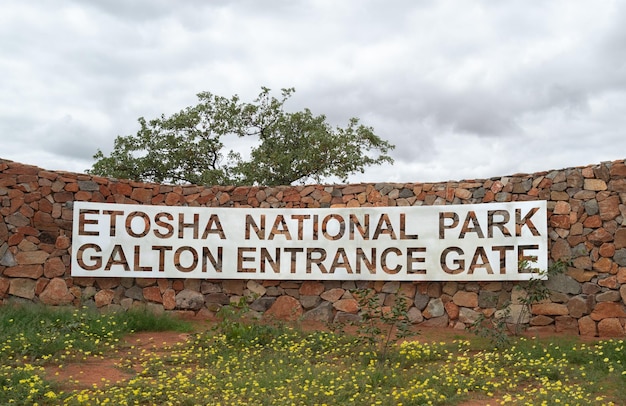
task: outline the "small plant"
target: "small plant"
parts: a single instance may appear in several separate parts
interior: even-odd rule
[[[479,316],[476,321],[466,328],[478,336],[488,338],[496,347],[500,348],[510,344],[509,335],[518,336],[525,327],[524,319],[531,314],[532,309],[532,305],[547,299],[550,297],[550,290],[545,285],[545,280],[563,273],[568,265],[566,261],[559,260],[550,265],[547,270],[541,271],[531,268],[531,262],[527,260],[522,260],[519,264],[519,269],[523,272],[535,272],[537,276],[533,276],[528,280],[517,285],[516,289],[524,291],[525,294],[517,298],[517,304],[521,306],[517,315],[513,321],[511,321],[512,313],[512,303],[508,301],[494,313],[494,317],[490,321],[482,312]]]
[[[532,309],[532,305],[547,299],[550,297],[550,291],[545,285],[545,280],[561,274],[565,272],[568,262],[559,260],[550,265],[546,271],[538,271],[531,268],[530,262],[526,260],[521,260],[519,268],[523,270],[537,272],[538,277],[534,277],[516,286],[516,289],[522,290],[526,293],[517,299],[522,306],[517,319],[513,326],[513,334],[517,335],[521,332],[522,322],[526,316],[530,315]]]
[[[256,343],[263,345],[267,344],[280,334],[284,326],[280,323],[273,320],[265,324],[261,324],[250,318],[250,309],[246,298],[242,297],[238,302],[220,308],[216,315],[219,321],[212,329],[215,332],[224,336],[227,342],[244,346]]]
[[[362,322],[357,325],[357,330],[362,340],[375,349],[378,361],[383,362],[387,361],[389,350],[391,346],[400,340],[417,334],[411,330],[411,324],[408,317],[408,298],[404,296],[398,296],[393,305],[389,309],[385,309],[380,302],[380,297],[376,295],[372,289],[358,289],[352,292],[357,299],[361,310],[361,316]]]
[[[498,348],[502,348],[510,344],[510,338],[508,333],[507,320],[510,316],[511,312],[510,302],[507,302],[495,312],[493,318],[489,319],[484,313],[480,313],[475,321],[467,327],[467,330],[480,337],[487,338],[492,344]]]

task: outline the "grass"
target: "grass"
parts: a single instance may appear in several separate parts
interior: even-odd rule
[[[0,307],[0,362],[9,363],[19,360],[40,364],[45,361],[60,361],[80,359],[85,356],[101,354],[115,347],[122,336],[131,332],[148,331],[189,330],[191,325],[164,315],[158,315],[142,309],[104,315],[89,310],[64,307],[58,308],[35,305],[7,306]]]
[[[626,352],[622,339],[585,343],[576,340],[515,338],[509,347],[496,349],[484,340],[459,338],[446,342],[409,341],[391,346],[385,363],[356,337],[324,331],[305,332],[290,325],[244,323],[231,319],[192,335],[187,342],[169,347],[164,355],[141,353],[133,363],[143,368],[124,383],[79,390],[68,390],[46,379],[42,366],[69,362],[97,354],[104,355],[120,346],[119,338],[133,330],[190,329],[178,320],[142,312],[102,315],[76,310],[57,310],[38,307],[16,308],[0,306],[0,336],[2,340],[0,378],[0,404],[79,405],[105,404],[122,405],[242,405],[324,405],[457,405],[471,399],[487,404],[523,405],[552,404],[587,405],[626,404],[626,396],[621,389],[626,382]],[[45,338],[56,344],[47,347],[40,344]]]

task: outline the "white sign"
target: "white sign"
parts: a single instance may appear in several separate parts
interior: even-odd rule
[[[473,281],[526,280],[538,275],[526,269],[518,269],[520,259],[530,260],[534,269],[547,269],[547,217],[545,200],[472,205],[301,209],[272,209],[154,206],[74,202],[71,276],[97,277],[324,280]]]

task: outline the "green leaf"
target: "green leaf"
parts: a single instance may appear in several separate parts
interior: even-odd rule
[[[138,119],[140,128],[135,135],[116,137],[112,153],[107,156],[99,149],[93,157],[96,161],[88,172],[95,175],[162,183],[188,183],[204,185],[285,185],[310,182],[322,183],[324,179],[334,176],[346,181],[349,175],[363,171],[368,166],[394,163],[388,154],[395,146],[375,135],[371,127],[362,126],[357,118],[350,118],[346,127],[332,128],[324,115],[315,115],[308,109],[292,113],[284,112],[284,105],[294,92],[293,88],[282,89],[280,98],[271,97],[270,89],[263,87],[258,97],[251,103],[242,102],[237,95],[227,98],[202,91],[197,95],[199,103],[172,114],[147,121],[142,117]],[[257,143],[251,150],[249,159],[243,159],[239,153],[224,150],[223,137],[255,137]]]

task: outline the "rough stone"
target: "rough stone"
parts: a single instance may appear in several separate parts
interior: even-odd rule
[[[40,278],[43,274],[43,267],[40,265],[20,265],[16,266],[7,268],[4,272],[4,276],[14,278],[25,278],[36,279]]]
[[[177,294],[175,298],[176,304],[176,308],[182,310],[198,310],[204,306],[204,296],[199,292],[188,289],[184,289]]]
[[[529,324],[531,316],[526,305],[520,304],[511,304],[509,307],[509,313],[506,319],[506,323],[521,324]],[[504,317],[503,310],[498,310],[498,317]]]
[[[115,295],[114,291],[110,289],[105,289],[98,291],[94,296],[95,303],[97,308],[101,308],[111,304]]]
[[[550,317],[543,315],[539,315],[531,318],[530,317],[529,324],[532,326],[544,326],[549,325],[554,323],[556,321],[551,317]]]
[[[458,282],[448,281],[443,284],[442,291],[445,294],[452,296],[457,292],[458,288]]]
[[[227,294],[223,293],[210,293],[203,296],[205,303],[209,304],[209,303],[213,304],[226,305],[230,304],[230,298]],[[191,290],[184,289],[186,290],[181,291],[181,293],[187,291],[194,292]],[[178,297],[178,293],[177,295],[177,304],[179,300]],[[177,305],[179,308],[178,304]]]
[[[589,282],[596,274],[595,272],[587,271],[577,268],[569,268],[566,274],[576,281],[580,283]]]
[[[617,281],[617,277],[614,275],[610,275],[612,276],[600,277],[599,276],[598,282],[597,282],[599,286],[611,289],[616,289],[620,286],[619,285]]]
[[[26,226],[30,223],[27,217],[26,217],[22,214],[18,212],[5,217],[5,222],[16,227],[21,227]]]
[[[602,290],[597,284],[590,282],[582,284],[582,293],[588,295],[594,295],[602,291]]]
[[[430,301],[430,297],[427,295],[417,292],[414,297],[414,302],[413,300],[414,305],[418,310],[423,311],[426,307]]]
[[[617,249],[626,248],[626,227],[621,227],[616,230],[614,238],[615,248]]]
[[[571,257],[571,249],[569,243],[563,239],[559,239],[553,243],[550,251],[550,255],[553,260],[558,260],[563,258],[567,258]]]
[[[299,299],[302,306],[305,310],[311,309],[317,306],[321,301],[321,300],[320,296],[314,295],[309,295],[303,296],[301,295]]]
[[[99,191],[100,187],[99,186],[96,182],[90,180],[88,181],[78,181],[78,186],[79,190],[84,191]]]
[[[579,331],[578,321],[576,318],[569,316],[557,316],[555,319],[555,331],[558,333],[568,333],[578,335]]]
[[[267,288],[266,294],[267,296],[276,297],[280,296],[285,293],[283,288],[276,286],[271,286]]]
[[[525,303],[528,295],[525,289],[514,289],[511,293],[511,301],[510,299],[511,304],[516,305],[521,305]]]
[[[480,289],[480,292],[490,292],[488,293],[498,292],[502,290],[503,288],[503,283],[501,282],[487,282],[482,285]],[[479,300],[480,302],[480,297]]]
[[[381,292],[386,293],[395,293],[399,290],[400,286],[400,282],[398,281],[393,281],[389,282],[385,282],[382,287]]]
[[[302,283],[302,284],[299,290],[299,294],[305,296],[318,296],[323,293],[325,289],[324,284],[316,281],[306,281]]]
[[[621,322],[619,318],[607,318],[599,321],[597,326],[598,332],[599,337],[624,337],[624,329]]]
[[[566,305],[557,303],[539,303],[532,305],[532,313],[536,315],[568,315],[569,311]]]
[[[17,261],[16,261],[14,256],[11,251],[8,250],[8,243],[7,245],[6,243],[1,246],[4,248],[4,252],[0,257],[0,266],[11,267],[18,265]]]
[[[254,280],[251,280],[247,282],[246,286],[249,291],[256,297],[260,297],[264,296],[267,290],[263,285]],[[208,292],[204,292],[202,293],[206,293]]]
[[[244,292],[245,285],[243,280],[238,280],[228,279],[222,281],[222,289],[224,293],[233,295],[242,296]]]
[[[613,235],[603,228],[600,228],[595,230],[587,236],[588,240],[594,244],[599,246],[603,243],[608,242],[613,240]]]
[[[265,314],[266,317],[273,318],[279,320],[296,321],[303,313],[303,309],[298,300],[292,297],[288,296],[281,296],[276,299],[273,305],[269,308]]]
[[[584,189],[587,190],[598,191],[602,191],[607,189],[607,185],[605,181],[598,179],[585,179],[584,182]]]
[[[409,321],[413,324],[421,323],[424,319],[422,313],[417,308],[413,307],[411,307],[407,312],[407,317]]]
[[[569,229],[571,224],[569,215],[554,215],[550,217],[550,226],[554,228],[567,229]]]
[[[594,337],[598,335],[597,325],[595,321],[589,316],[584,316],[578,320],[579,332],[580,336]]]
[[[458,306],[463,307],[474,308],[478,306],[478,293],[473,292],[458,291],[452,298],[453,302]]]
[[[478,306],[483,309],[497,307],[499,299],[499,294],[496,290],[495,292],[489,291],[481,290],[478,295]]]
[[[10,284],[10,280],[7,278],[0,277],[0,299],[4,298],[6,295],[9,289]]]
[[[320,305],[304,313],[302,317],[304,321],[305,320],[318,321],[318,322],[327,323],[333,320],[333,308],[332,303],[328,302],[322,302]]]
[[[567,306],[570,315],[576,318],[580,318],[585,315],[590,314],[592,310],[595,303],[592,296],[588,295],[579,295],[572,298],[568,301]]]
[[[43,269],[43,273],[45,277],[51,279],[57,277],[64,276],[66,269],[65,265],[60,257],[54,257],[48,259],[45,263]]]
[[[612,259],[606,258],[599,258],[593,265],[593,270],[600,273],[609,273],[613,267],[613,261],[610,260]]]
[[[396,293],[397,296],[405,298],[407,302],[407,304],[411,305],[411,298],[413,298],[416,292],[416,285],[412,283],[401,283],[400,287]]]
[[[590,216],[596,215],[599,211],[598,203],[596,199],[592,199],[586,201],[583,206],[584,206],[586,214]]]
[[[442,284],[438,282],[432,282],[427,285],[427,295],[431,298],[436,298],[441,296],[442,290]]]
[[[8,240],[9,233],[7,225],[5,223],[4,219],[2,215],[0,215],[0,242],[3,242]]]
[[[604,257],[612,257],[615,253],[615,244],[609,243],[605,243],[603,244],[602,244],[598,251],[601,256]]]
[[[357,313],[359,309],[359,305],[357,301],[357,300],[349,298],[350,299],[341,299],[333,303],[333,307],[338,311],[348,313]]]
[[[276,300],[276,298],[274,297],[260,297],[252,302],[250,305],[250,309],[256,311],[260,312],[264,312],[268,310],[273,304]]]
[[[342,312],[337,312],[333,320],[334,323],[344,324],[353,323],[360,323],[362,320],[361,316],[357,314],[354,314]]]
[[[444,315],[445,311],[443,302],[441,298],[432,298],[428,303],[428,304],[422,313],[424,317],[428,319],[432,318],[436,318]]]
[[[564,293],[556,292],[552,291],[549,297],[549,300],[555,303],[567,303],[569,299],[568,295]]]
[[[340,299],[344,294],[346,292],[344,289],[340,288],[334,288],[324,292],[319,296],[324,300],[333,303]]]
[[[127,297],[120,300],[120,306],[126,311],[132,308],[134,303],[133,299]]]
[[[626,282],[626,268],[622,267],[620,267],[616,276],[617,278],[617,282],[620,284],[625,284]]]
[[[624,311],[624,307],[621,303],[609,302],[600,302],[602,303],[597,303],[590,316],[593,320],[598,321],[607,318],[622,318],[626,317],[626,312]]]
[[[622,302],[626,303],[626,284],[620,287],[619,291],[622,301]]]
[[[149,287],[143,288],[142,292],[143,294],[144,299],[151,302],[161,303],[163,302],[163,298],[159,287],[157,286],[151,286]]]
[[[49,305],[66,305],[71,304],[75,297],[70,292],[64,280],[60,278],[53,278],[39,296],[42,303]]]
[[[567,294],[579,294],[581,290],[581,285],[575,280],[571,277],[567,275],[563,274],[559,274],[551,277],[545,282],[545,286],[550,290]]]
[[[621,300],[620,292],[619,292],[615,290],[610,290],[596,295],[596,301],[599,302],[616,302]]]
[[[454,303],[455,302],[449,301],[451,302],[446,302],[444,305],[445,310],[451,320],[455,320],[458,319],[459,315],[459,306]]]
[[[201,284],[200,291],[202,294],[221,293],[222,291],[221,286],[215,283],[214,283],[203,281]]]
[[[602,223],[602,218],[598,215],[592,215],[594,216],[589,216],[584,222],[583,224],[585,228],[597,228],[601,227]]]
[[[468,308],[462,307],[460,310],[458,320],[463,323],[466,324],[472,324],[477,321],[480,316],[481,313]]]
[[[41,264],[43,265],[48,258],[50,253],[40,250],[36,250],[38,251],[33,251],[19,252],[14,256],[18,264],[22,265]]]
[[[611,196],[604,200],[598,202],[599,208],[600,216],[603,221],[612,220],[620,214],[619,208],[620,200],[619,196]]]
[[[176,308],[176,292],[174,289],[168,288],[163,292],[162,297],[162,303],[164,310],[172,310]]]
[[[37,283],[35,280],[24,278],[12,278],[10,282],[8,293],[11,295],[31,300],[35,297],[35,288]]]
[[[151,303],[146,303],[145,307],[147,311],[153,314],[160,315],[160,314],[164,314],[165,310],[162,304],[158,303],[154,303],[150,302]],[[190,317],[194,314],[192,313],[194,312],[188,313],[190,315],[186,316],[185,315],[186,313],[183,312],[183,316],[181,317]]]
[[[101,289],[112,289],[120,285],[120,278],[97,278],[96,281],[96,285]],[[137,285],[141,286],[141,284],[137,282]],[[137,281],[141,280],[143,279],[139,279]]]
[[[561,215],[568,215],[571,211],[571,207],[569,203],[564,201],[558,201],[555,205],[553,212],[554,214]]]
[[[621,248],[623,249],[616,250],[616,252],[613,258],[614,262],[618,264],[618,265],[622,267],[626,267],[626,248]]]
[[[125,290],[125,296],[134,300],[141,301],[143,300],[143,289],[135,285]]]

